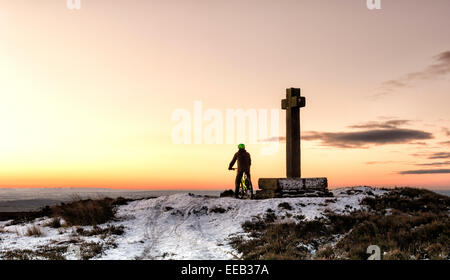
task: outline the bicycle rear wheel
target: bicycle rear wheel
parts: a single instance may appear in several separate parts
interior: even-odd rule
[[[245,190],[241,183],[239,190],[238,198],[239,197],[241,199],[251,199],[252,197],[251,187],[246,187]]]
[[[245,197],[245,193],[244,189],[242,185],[242,184],[241,182],[239,189],[238,198],[243,199]]]

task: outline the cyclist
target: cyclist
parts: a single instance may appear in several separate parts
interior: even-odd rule
[[[233,166],[237,160],[237,173],[235,181],[235,198],[239,197],[238,196],[240,183],[244,172],[246,173],[249,183],[250,187],[250,190],[252,190],[252,186],[250,174],[251,159],[250,155],[245,149],[245,145],[243,144],[239,144],[238,147],[239,150],[235,154],[232,160],[229,165],[229,170],[233,170]],[[253,196],[253,190],[252,192],[252,198]]]

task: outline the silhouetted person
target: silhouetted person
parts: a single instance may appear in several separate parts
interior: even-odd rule
[[[252,197],[253,197],[253,193],[251,180],[250,173],[251,159],[250,155],[245,149],[245,145],[243,144],[239,144],[238,146],[239,150],[235,154],[232,160],[229,165],[229,170],[233,170],[233,166],[237,160],[237,173],[235,181],[235,197],[237,198],[238,196],[240,184],[244,171],[247,175],[247,177],[249,182],[249,186],[252,193]]]

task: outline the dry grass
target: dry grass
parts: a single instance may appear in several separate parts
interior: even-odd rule
[[[80,225],[78,226],[96,225],[104,223],[113,220],[115,217],[114,204],[114,200],[109,198],[103,198],[105,199],[94,200],[90,199],[80,200],[75,200],[69,203],[61,203],[60,205],[52,207],[52,216],[57,217],[64,219],[69,226],[73,226]]]
[[[124,232],[124,228],[125,227],[121,226],[108,225],[107,227],[103,228],[96,226],[94,226],[92,230],[86,230],[82,228],[77,228],[75,232],[77,234],[83,236],[92,236],[101,235],[104,239],[106,236],[113,235],[122,235]]]
[[[20,224],[27,223],[34,221],[35,219],[51,215],[51,210],[49,206],[47,206],[38,211],[24,212],[0,212],[0,221],[2,221],[13,220],[7,224],[9,225],[16,225]]]
[[[383,259],[450,259],[450,235],[449,198],[427,191],[403,188],[397,189],[385,196],[365,200],[365,204],[369,207],[369,211],[359,212],[354,212],[349,215],[338,215],[330,212],[326,214],[326,218],[295,223],[277,223],[272,210],[268,211],[264,217],[251,222],[244,223],[242,227],[251,238],[236,237],[232,238],[230,244],[242,255],[242,259],[367,259],[368,255],[366,251],[369,245],[378,245],[385,254]],[[316,254],[312,256],[310,248],[317,250]],[[386,215],[386,208],[392,209],[390,214]]]
[[[223,191],[225,192],[220,193],[220,197],[234,197],[234,191],[230,189],[228,190]]]
[[[229,210],[231,210],[231,207],[228,207],[228,209],[223,208],[218,206],[212,208],[211,207],[210,212],[214,213],[218,213],[221,214],[227,212]]]
[[[412,188],[396,188],[385,195],[381,197],[368,197],[363,200],[362,203],[368,206],[371,210],[382,214],[386,214],[386,209],[393,209],[406,213],[426,212],[441,213],[450,210],[450,197],[438,194],[428,190]]]
[[[95,257],[102,254],[105,248],[104,247],[102,244],[93,242],[88,242],[90,243],[84,243],[82,247],[81,245],[81,255],[83,260],[87,260]]]
[[[66,221],[68,226],[77,225],[97,225],[114,219],[115,206],[124,205],[136,199],[127,199],[120,197],[116,199],[107,198],[87,199],[82,199],[78,196],[72,196],[72,201],[68,203],[62,203],[59,205],[51,207],[47,206],[38,211],[28,212],[4,212],[0,213],[0,220],[13,220],[7,225],[16,225],[31,222],[38,218],[45,217],[52,217],[56,220],[51,221],[48,226],[57,228],[62,226],[58,220],[63,219]]]
[[[34,260],[38,259],[55,260],[66,260],[65,255],[67,252],[70,244],[60,244],[55,246],[45,245],[46,246],[41,246],[35,250],[25,249],[18,249],[0,252],[0,258],[7,260]],[[91,242],[80,242],[80,240],[74,240],[68,243],[73,244],[80,247],[81,259],[86,260],[91,259],[100,255],[108,248],[118,246],[113,242],[107,242],[103,244],[99,243]]]
[[[57,217],[53,217],[55,218],[52,218],[50,222],[47,224],[45,225],[52,228],[60,228],[62,227],[61,223],[61,219]]]
[[[385,216],[379,215],[370,215],[364,221],[354,225],[351,232],[338,242],[335,247],[337,254],[350,259],[365,259],[367,256],[366,251],[368,244],[375,244],[379,246],[383,252],[387,253],[386,259],[448,259],[450,256],[450,220],[448,215],[440,215],[432,213],[418,213],[414,216],[402,213]]]
[[[7,260],[34,260],[38,259],[59,260],[63,260],[65,259],[63,255],[67,250],[67,246],[53,247],[44,246],[35,251],[27,249],[20,250],[20,249],[11,250],[1,253],[2,259]]]
[[[28,227],[27,228],[25,234],[27,236],[32,236],[39,237],[43,235],[42,231],[41,231],[40,227],[34,224]]]
[[[292,206],[287,202],[282,202],[284,203],[281,203],[277,206],[281,209],[290,210],[292,210]]]

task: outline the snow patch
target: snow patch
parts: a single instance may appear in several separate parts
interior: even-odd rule
[[[284,222],[293,222],[297,220],[288,217],[302,215],[306,221],[321,218],[326,210],[342,214],[361,209],[360,201],[367,196],[381,195],[388,191],[364,187],[331,190],[335,197],[313,197],[279,198],[260,200],[240,200],[232,198],[221,198],[200,196],[183,193],[136,201],[119,207],[116,215],[120,221],[107,223],[116,226],[124,226],[124,234],[112,237],[117,246],[105,250],[97,259],[192,259],[200,260],[219,259],[232,259],[238,257],[238,253],[228,244],[230,236],[244,233],[241,226],[245,222],[264,215],[269,209]],[[76,227],[68,227],[60,229],[54,229],[46,226],[52,219],[46,218],[37,220],[33,223],[10,226],[5,222],[0,223],[5,232],[0,232],[0,252],[17,249],[35,249],[40,246],[67,242],[74,238],[73,233]],[[33,224],[40,226],[44,234],[42,237],[29,237],[24,235],[26,228]],[[107,242],[99,236],[86,237],[82,236],[77,236],[80,240],[88,242]],[[282,203],[287,203],[293,208],[289,210],[278,206]],[[65,257],[74,259],[72,246]],[[87,230],[91,227],[81,227]]]

